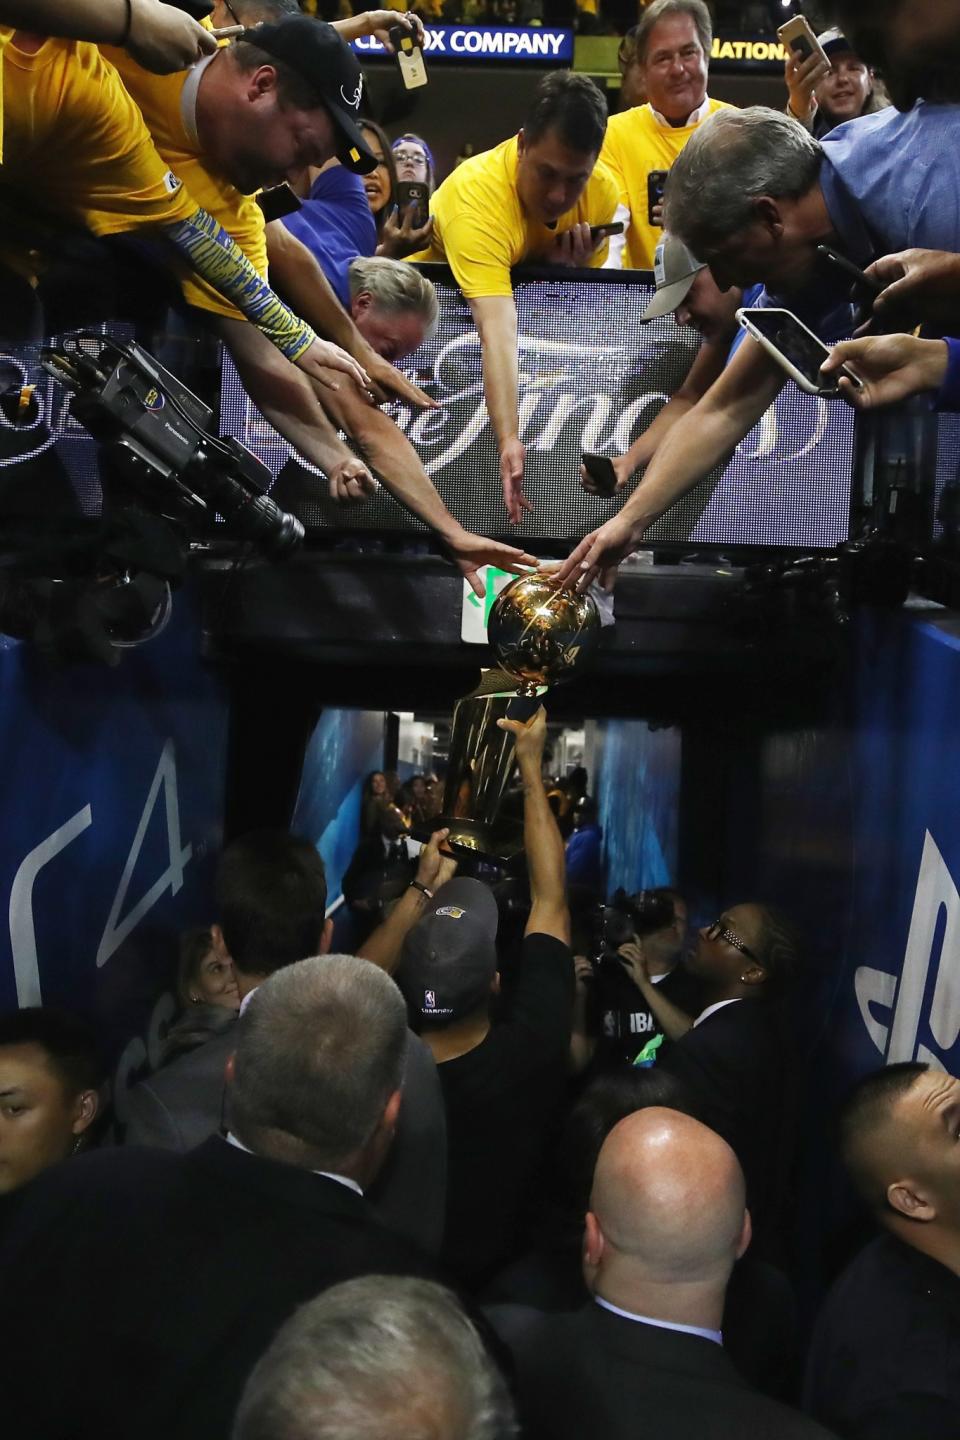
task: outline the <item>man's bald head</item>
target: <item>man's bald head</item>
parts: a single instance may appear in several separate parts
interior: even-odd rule
[[[861,1079],[846,1101],[840,1116],[840,1141],[843,1160],[864,1200],[896,1232],[910,1241],[910,1227],[903,1222],[936,1222],[960,1233],[960,1080],[919,1062],[891,1065]]]
[[[598,1270],[613,1267],[642,1285],[725,1284],[734,1263],[749,1241],[743,1173],[733,1151],[722,1138],[693,1118],[668,1109],[648,1108],[621,1121],[607,1137],[597,1162],[588,1221],[588,1248],[591,1225],[599,1234]]]

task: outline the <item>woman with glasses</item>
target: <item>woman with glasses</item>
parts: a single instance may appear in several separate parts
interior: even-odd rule
[[[398,181],[416,182],[426,185],[428,194],[432,194],[436,185],[434,160],[431,152],[425,140],[413,133],[405,133],[393,142],[392,149]]]
[[[364,138],[378,160],[377,169],[362,178],[369,205],[377,230],[376,254],[396,259],[401,259],[428,244],[432,235],[432,220],[428,217],[426,224],[416,226],[416,209],[411,205],[401,216],[397,199],[397,172],[393,152],[385,132],[373,120],[363,119],[358,123]]]

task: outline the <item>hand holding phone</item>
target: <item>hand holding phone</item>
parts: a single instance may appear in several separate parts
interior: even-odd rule
[[[801,15],[795,17],[777,29],[777,36],[783,46],[806,60],[815,54],[827,68],[831,68],[830,60],[805,16]]]
[[[828,398],[839,398],[838,382],[842,374],[856,389],[861,387],[861,379],[846,366],[828,375],[822,373],[821,368],[831,355],[831,350],[791,312],[782,308],[740,308],[736,313],[737,321],[786,372],[805,393]]]
[[[617,488],[617,477],[612,461],[609,457],[583,452],[582,457],[583,466],[592,483],[592,493],[604,498],[612,496]]]
[[[666,169],[648,172],[647,182],[648,220],[649,225],[661,226],[660,213],[662,208],[664,188],[669,173]]]
[[[407,25],[397,24],[390,27],[388,34],[394,49],[405,88],[410,89],[424,86],[429,82],[421,47],[416,36]]]
[[[396,188],[396,202],[402,215],[413,206],[411,224],[420,227],[426,224],[429,208],[429,192],[425,182],[417,181],[398,181]]]
[[[592,244],[595,245],[601,240],[610,236],[619,235],[623,233],[624,229],[624,222],[609,222],[604,224],[590,226],[590,239]]]

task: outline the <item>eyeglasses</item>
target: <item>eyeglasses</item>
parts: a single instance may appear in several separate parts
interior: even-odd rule
[[[705,937],[712,941],[722,939],[738,951],[758,964],[762,963],[756,955],[737,934],[726,925],[722,919],[718,919],[705,929]]]
[[[423,164],[425,167],[427,163],[425,154],[421,151],[407,151],[394,149],[393,153],[395,162],[399,164],[407,163],[412,164]]]

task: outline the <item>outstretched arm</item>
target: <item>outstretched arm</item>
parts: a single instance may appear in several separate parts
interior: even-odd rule
[[[660,447],[642,483],[637,488],[617,515],[583,539],[556,573],[558,582],[584,591],[602,570],[617,564],[638,546],[647,527],[724,460],[766,411],[786,381],[783,372],[751,337],[746,338],[734,359],[701,401],[681,419]]]
[[[217,48],[215,37],[180,9],[155,0],[0,0],[0,23],[22,27],[36,33],[124,46],[141,66],[156,73],[167,73],[183,69]]]
[[[542,775],[542,763],[546,734],[546,712],[542,706],[527,723],[504,718],[498,721],[499,727],[512,731],[516,741],[516,756],[524,792],[524,841],[529,873],[532,906],[524,934],[548,934],[568,945],[570,941],[570,918],[566,895],[564,842],[548,802]]]
[[[437,408],[434,401],[373,350],[357,329],[351,317],[339,302],[316,259],[305,245],[279,221],[273,221],[266,228],[271,280],[282,292],[299,315],[303,316],[317,331],[348,351],[362,366],[378,399],[396,399],[417,408]]]
[[[640,944],[628,943],[620,947],[618,954],[624,962],[624,968],[643,996],[647,1004],[668,1038],[672,1040],[678,1039],[693,1027],[694,1018],[670,1001],[650,979],[641,941]]]
[[[497,441],[504,501],[511,523],[519,523],[525,511],[532,511],[532,504],[523,492],[525,448],[519,437],[518,398],[518,344],[516,306],[512,295],[473,298],[469,302],[481,343],[484,392],[487,408]]]
[[[446,829],[436,830],[421,851],[415,879],[397,902],[390,914],[371,934],[356,952],[359,957],[367,959],[389,974],[393,974],[399,962],[406,935],[426,911],[434,895],[457,871],[457,860],[451,855],[443,854],[440,848],[450,832]]]

